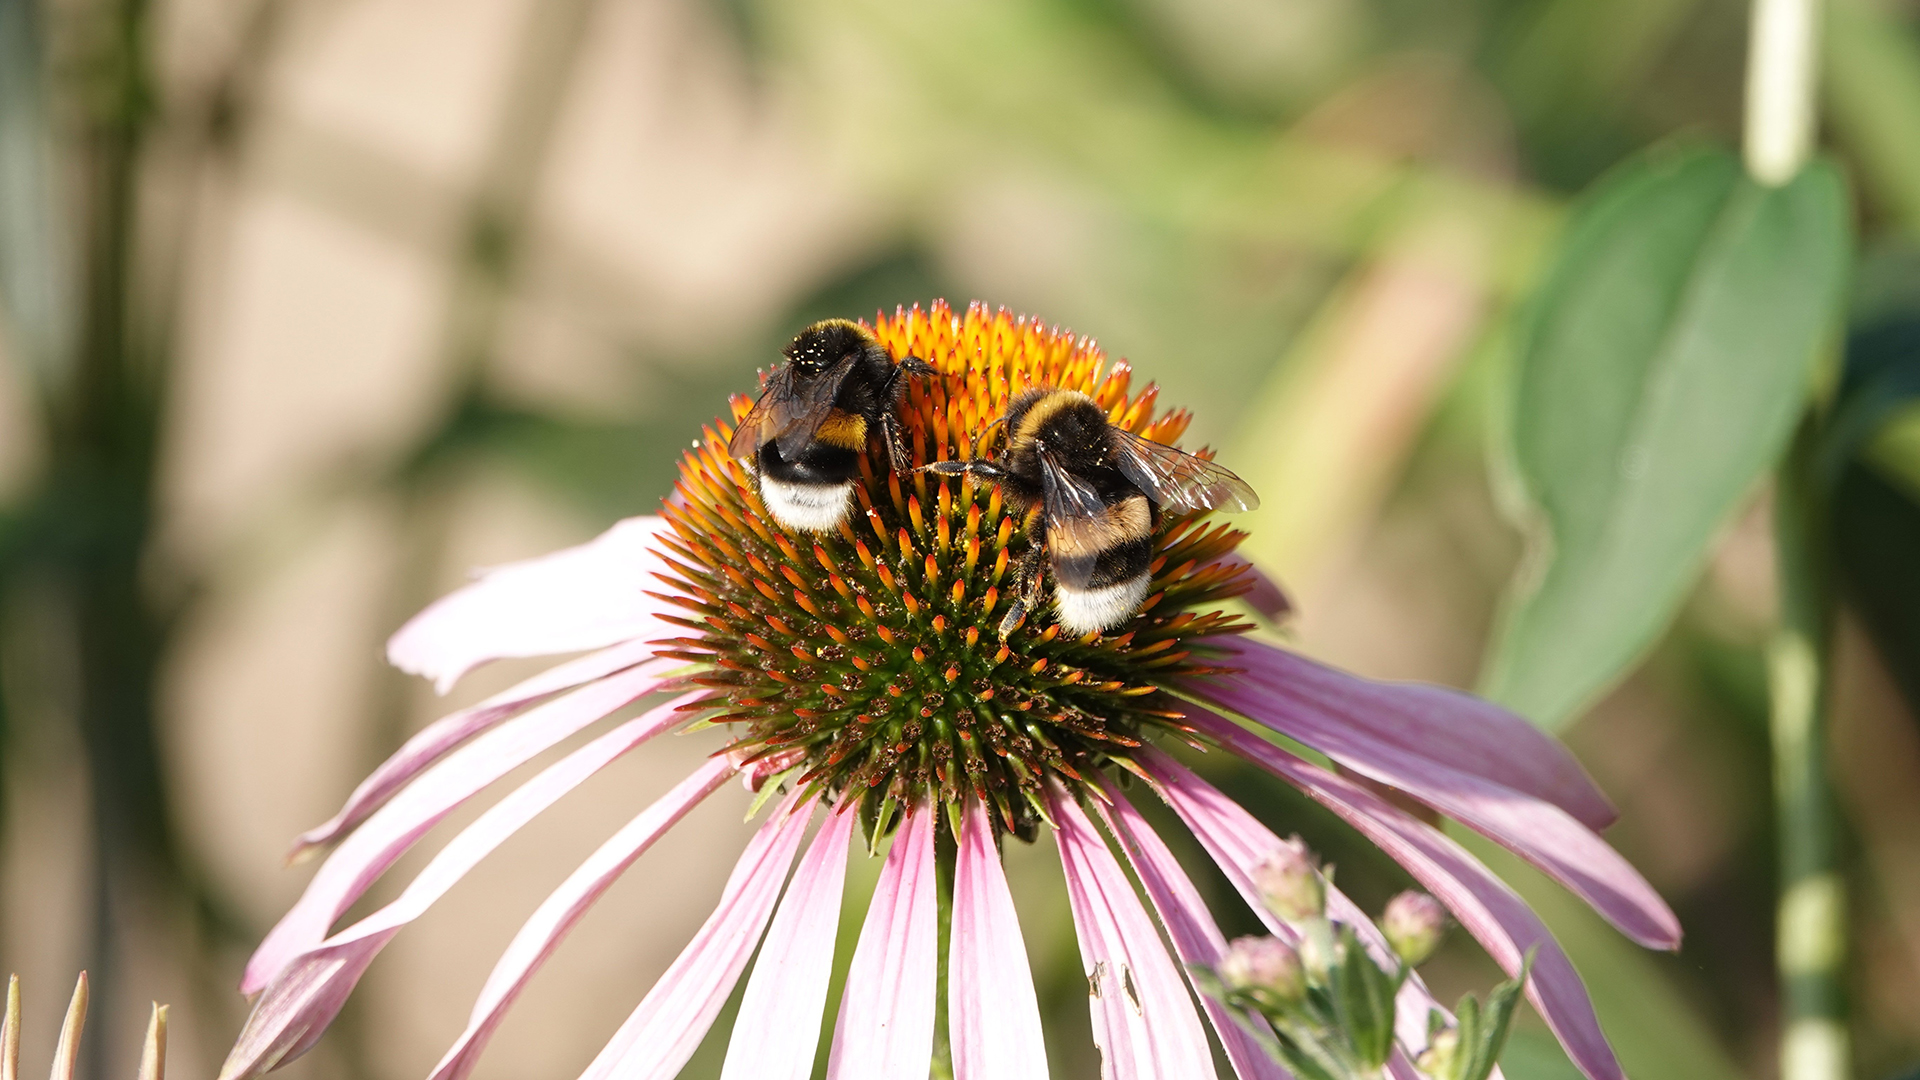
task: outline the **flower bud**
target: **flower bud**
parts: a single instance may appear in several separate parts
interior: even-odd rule
[[[1269,909],[1284,920],[1298,922],[1320,917],[1325,908],[1325,888],[1314,857],[1297,835],[1272,851],[1252,868],[1252,880]]]
[[[1243,936],[1232,940],[1215,973],[1230,990],[1250,996],[1264,1006],[1296,1002],[1304,998],[1306,983],[1300,958],[1293,948],[1274,937]]]
[[[1436,1080],[1448,1080],[1456,1074],[1459,1068],[1459,1031],[1453,1027],[1445,1027],[1433,1033],[1427,1048],[1418,1055],[1415,1064],[1421,1073]]]
[[[1381,928],[1391,948],[1409,966],[1418,965],[1428,959],[1438,947],[1448,925],[1448,915],[1442,906],[1428,894],[1409,890],[1396,895],[1387,905],[1381,921]]]

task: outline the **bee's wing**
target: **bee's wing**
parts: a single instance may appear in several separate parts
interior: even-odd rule
[[[1245,511],[1257,508],[1260,500],[1251,487],[1229,470],[1212,462],[1114,427],[1111,433],[1115,463],[1124,475],[1164,508],[1177,512],[1217,509]]]
[[[1042,447],[1037,451],[1042,467],[1043,508],[1050,527],[1072,521],[1098,518],[1105,512],[1107,502],[1095,488],[1069,471],[1054,452]]]
[[[848,356],[823,375],[799,385],[789,364],[773,372],[754,407],[736,430],[729,443],[729,453],[738,460],[751,460],[760,447],[770,440],[777,443],[782,456],[789,457],[808,441],[818,429],[832,408],[841,386],[854,366],[854,357]]]

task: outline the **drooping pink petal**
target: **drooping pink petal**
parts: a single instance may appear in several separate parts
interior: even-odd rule
[[[601,648],[615,643],[659,637],[668,629],[657,617],[664,605],[645,593],[659,585],[651,574],[667,569],[650,547],[654,537],[666,524],[657,515],[626,519],[586,544],[483,571],[478,580],[433,603],[401,628],[388,642],[388,660],[403,670],[431,678],[443,694],[467,671],[492,659],[539,656]]]
[[[1359,678],[1275,647],[1244,638],[1214,638],[1206,643],[1223,651],[1222,663],[1244,669],[1244,673],[1194,684],[1205,696],[1248,683],[1257,684],[1269,705],[1256,719],[1362,773],[1371,775],[1378,749],[1392,747],[1554,803],[1593,830],[1604,829],[1618,817],[1617,811],[1562,744],[1522,718],[1473,695],[1429,684],[1379,682]]]
[[[804,1080],[812,1074],[833,960],[847,860],[848,842],[858,814],[832,812],[802,859],[762,945],[733,1028],[721,1080]]]
[[[1235,551],[1223,557],[1221,561],[1234,565],[1246,567],[1253,584],[1252,589],[1240,598],[1269,620],[1279,620],[1293,611],[1292,601],[1277,582],[1244,556]]]
[[[1046,1080],[1049,1075],[1041,1022],[1024,944],[987,811],[978,800],[968,799],[957,849],[949,958],[949,1017],[955,1080]]]
[[[430,768],[367,820],[329,856],[298,901],[267,936],[248,963],[241,992],[251,994],[267,986],[291,958],[319,944],[332,924],[396,859],[449,812],[488,785],[566,737],[658,688],[661,678],[643,669],[633,669],[610,677],[535,708],[476,739]],[[661,720],[676,719],[671,705],[655,711]]]
[[[1102,1053],[1102,1074],[1109,1080],[1151,1080],[1164,1077],[1214,1078],[1211,1051],[1184,981],[1174,967],[1129,880],[1078,803],[1055,786],[1048,793],[1082,960],[1089,979],[1094,1038]]]
[[[730,878],[716,910],[583,1074],[581,1080],[671,1080],[695,1051],[723,1005],[761,937],[819,797],[802,798],[790,796],[755,835]]]
[[[583,915],[635,860],[697,804],[727,781],[737,769],[725,756],[711,759],[607,840],[550,895],[519,930],[494,967],[475,1004],[467,1026],[436,1067],[429,1080],[465,1080],[505,1014],[530,979]]]
[[[554,763],[489,809],[438,852],[397,899],[291,961],[255,1004],[247,1029],[230,1054],[222,1074],[230,1080],[258,1075],[305,1051],[331,1022],[371,960],[402,926],[418,918],[486,856],[535,817],[596,772],[672,724],[672,710],[663,708],[626,723]]]
[[[298,837],[287,858],[294,862],[315,848],[330,844],[363,821],[422,770],[448,752],[541,699],[652,660],[657,647],[644,641],[626,642],[551,668],[477,704],[444,717],[419,731],[357,786],[338,813],[332,818]],[[665,670],[675,662],[660,662],[653,670]]]
[[[1101,780],[1112,807],[1098,807],[1109,829],[1120,841],[1143,887],[1158,913],[1183,966],[1191,972],[1193,966],[1217,967],[1228,946],[1200,895],[1165,844],[1112,782]],[[1195,988],[1236,1073],[1243,1080],[1287,1080],[1288,1074],[1249,1035],[1227,1005]]]
[[[1528,949],[1535,954],[1526,994],[1574,1062],[1592,1080],[1620,1080],[1624,1076],[1601,1030],[1583,984],[1564,952],[1535,914],[1508,886],[1456,842],[1356,783],[1322,769],[1243,731],[1229,748],[1280,776],[1341,817],[1408,870],[1432,895],[1446,905],[1504,971],[1515,975]]]
[[[1188,827],[1254,913],[1274,935],[1291,944],[1299,944],[1299,931],[1276,916],[1266,905],[1253,881],[1253,868],[1284,842],[1239,804],[1164,753],[1150,747],[1136,757],[1163,798]],[[1434,998],[1417,972],[1410,972],[1397,997],[1396,1034],[1401,1044],[1416,1054],[1427,1046],[1427,1017],[1430,1010],[1438,1010],[1451,1021],[1451,1014]],[[1329,918],[1352,927],[1372,956],[1384,966],[1396,962],[1392,950],[1373,921],[1342,892],[1328,882],[1326,893]]]
[[[1519,855],[1574,892],[1630,938],[1648,948],[1675,949],[1682,933],[1677,917],[1649,883],[1615,849],[1559,807],[1463,771],[1389,746],[1376,746],[1366,769],[1356,769],[1370,778],[1389,785],[1472,828]],[[1218,703],[1254,719],[1265,704],[1263,690],[1215,688],[1211,695]],[[1192,709],[1189,718],[1202,732],[1219,739],[1257,738],[1226,719]]]
[[[398,930],[393,928],[340,949],[310,952],[295,960],[275,982],[271,993],[261,999],[249,1016],[219,1075],[219,1080],[246,1080],[261,1076],[308,1051],[343,1007],[345,1000],[380,949]]]
[[[882,1080],[926,1076],[930,1067],[936,1014],[938,912],[934,852],[935,810],[922,804],[899,827],[871,903],[848,974],[837,1020],[828,1075],[829,1080]]]

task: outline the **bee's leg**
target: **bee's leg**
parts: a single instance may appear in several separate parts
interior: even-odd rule
[[[1041,602],[1047,549],[1042,535],[1030,534],[1030,547],[1015,566],[1009,589],[1009,606],[998,627],[998,636],[1004,641]]]
[[[884,413],[880,421],[881,437],[886,447],[891,472],[904,473],[911,470],[911,460],[905,444],[902,426],[895,415],[891,413]]]
[[[938,475],[948,476],[969,475],[992,482],[998,482],[1005,474],[1002,468],[990,461],[976,459],[968,461],[941,461],[922,466],[914,471],[932,472]]]

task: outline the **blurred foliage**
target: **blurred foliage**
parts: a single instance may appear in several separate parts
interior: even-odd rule
[[[1817,164],[1782,188],[1766,188],[1744,177],[1738,160],[1723,152],[1655,153],[1631,163],[1597,186],[1569,225],[1558,258],[1539,289],[1517,364],[1511,423],[1516,464],[1541,517],[1534,569],[1520,581],[1484,680],[1487,693],[1546,726],[1560,728],[1619,676],[1656,639],[1700,571],[1723,524],[1777,459],[1806,402],[1822,343],[1837,317],[1850,241],[1842,183],[1832,168]]]
[[[1551,349],[1638,386],[1653,340],[1699,334],[1714,348],[1666,355],[1755,390],[1749,411],[1687,397],[1665,412],[1676,468],[1717,447],[1734,457],[1705,485],[1648,492],[1633,507],[1523,449],[1519,466],[1537,496],[1562,496],[1661,550],[1591,577],[1584,588],[1637,605],[1634,619],[1593,620],[1585,598],[1552,618],[1515,614],[1506,641],[1578,654],[1580,677],[1529,658],[1554,693],[1533,711],[1563,722],[1652,650],[1632,689],[1666,696],[1644,740],[1687,747],[1688,776],[1741,792],[1766,789],[1763,683],[1752,626],[1731,627],[1697,577],[1730,513],[1752,495],[1807,387],[1808,337],[1834,302],[1842,256],[1827,224],[1802,253],[1727,254],[1724,219],[1804,197],[1823,222],[1841,215],[1838,172],[1762,200],[1711,156],[1661,166],[1693,177],[1674,225],[1638,239],[1669,300],[1733,279],[1757,292],[1696,324],[1664,317],[1623,328],[1647,300],[1595,262],[1595,219],[1655,179],[1611,179],[1587,202],[1569,200],[1647,147],[1677,137],[1732,146],[1738,119],[1746,5],[1725,0],[1011,0],[924,6],[874,0],[720,1],[705,12],[731,31],[762,103],[784,109],[879,211],[864,248],[821,261],[772,315],[715,335],[710,351],[691,355],[636,336],[610,343],[647,375],[647,391],[586,418],[514,396],[494,378],[502,314],[546,237],[531,206],[596,3],[541,5],[514,46],[506,103],[443,251],[454,277],[433,359],[453,372],[437,421],[389,459],[320,477],[289,501],[330,504],[378,490],[410,506],[396,607],[422,599],[448,543],[421,508],[479,475],[508,470],[571,504],[585,529],[647,508],[668,489],[677,452],[805,321],[943,297],[1004,302],[1092,333],[1198,415],[1194,438],[1226,446],[1266,497],[1254,550],[1312,589],[1330,560],[1384,520],[1411,521],[1459,550],[1428,567],[1470,598],[1447,613],[1458,635],[1473,631],[1511,554],[1473,447],[1512,436],[1567,436],[1593,404],[1579,381],[1527,398],[1529,366]],[[245,941],[172,835],[153,693],[184,613],[220,589],[225,566],[168,565],[153,501],[166,467],[153,453],[172,425],[178,289],[197,219],[159,221],[137,188],[233,160],[257,137],[258,74],[285,55],[277,29],[299,0],[240,5],[229,13],[240,47],[213,76],[184,84],[156,62],[155,12],[136,2],[59,5],[0,0],[0,329],[6,360],[27,373],[44,432],[35,476],[0,506],[0,620],[41,642],[60,641],[92,697],[22,710],[22,657],[0,657],[1,753],[27,724],[85,729],[98,787],[139,797],[95,812],[202,913],[211,940]],[[1771,837],[1763,799],[1727,798],[1735,821],[1713,865],[1670,891],[1693,936],[1681,959],[1641,956],[1547,885],[1525,886],[1579,961],[1631,1073],[1643,1079],[1736,1076],[1766,1057]],[[1920,361],[1896,296],[1854,341],[1827,443],[1841,577],[1911,700],[1920,684],[1920,415],[1911,401]],[[1832,151],[1869,240],[1920,228],[1920,32],[1902,5],[1831,0],[1825,66]],[[1396,867],[1298,795],[1233,766],[1207,762],[1211,776],[1283,835],[1298,831],[1340,866],[1340,883],[1370,908],[1406,883]],[[327,210],[396,237],[428,215],[380,184],[387,202],[315,199]],[[1084,1030],[1084,984],[1068,951],[1037,976],[1067,1035]],[[1566,1076],[1559,1051],[1534,1028],[1518,1032],[1506,1058],[1513,1080]],[[1610,477],[1652,420],[1627,412],[1582,455]],[[1423,328],[1432,348],[1389,357],[1366,327]],[[346,174],[391,177],[375,149],[348,145],[336,157]],[[1254,928],[1223,881],[1208,881],[1229,934]],[[1465,983],[1489,981],[1462,948],[1444,955]],[[1741,277],[1763,257],[1790,268],[1788,282]],[[1558,306],[1568,320],[1555,342],[1527,333]],[[1920,1053],[1915,1031],[1887,1034],[1888,1054]]]
[[[1920,297],[1913,297],[1905,308],[1884,309],[1851,336],[1835,425],[1826,448],[1826,466],[1834,488],[1831,530],[1837,570],[1849,601],[1861,617],[1914,714],[1920,717],[1920,556],[1920,489],[1912,480],[1920,471],[1920,445],[1908,436],[1920,411]]]

